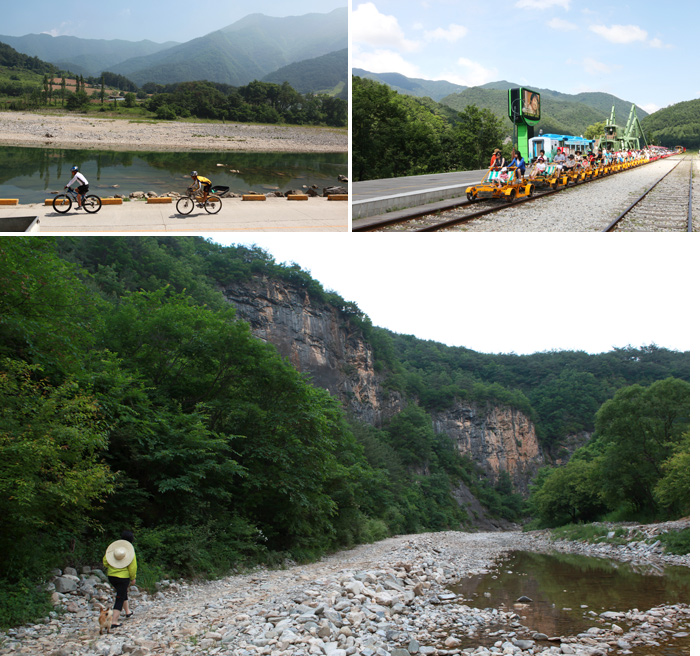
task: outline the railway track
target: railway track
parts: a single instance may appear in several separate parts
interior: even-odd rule
[[[546,196],[568,189],[608,178],[610,176],[602,176],[553,190],[545,190],[536,192],[531,196],[510,202],[496,201],[481,201],[475,204],[466,200],[450,209],[437,213],[433,212],[425,213],[417,209],[415,213],[398,219],[381,220],[359,229],[359,231],[398,232],[435,232],[448,229],[510,208],[518,207],[523,204],[536,201]],[[676,228],[669,228],[659,227],[658,231],[676,230]],[[649,228],[638,228],[643,231]],[[689,192],[686,190],[686,199]],[[615,221],[621,220],[622,216]]]
[[[602,231],[606,232],[693,232],[692,211],[693,160],[685,157],[673,169],[660,178]]]

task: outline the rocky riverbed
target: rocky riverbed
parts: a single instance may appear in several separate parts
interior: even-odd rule
[[[0,145],[106,150],[153,151],[184,151],[188,150],[309,153],[318,152],[348,152],[348,131],[332,128],[224,123],[194,123],[175,121],[137,120],[89,117],[60,114],[42,114],[27,112],[3,112],[0,121]]]
[[[571,543],[552,542],[547,532],[462,533],[444,532],[397,537],[328,556],[319,562],[280,570],[259,570],[209,583],[160,582],[158,593],[151,595],[134,587],[130,593],[133,617],[121,620],[121,627],[108,635],[99,635],[97,603],[110,604],[111,590],[100,570],[58,572],[50,586],[58,611],[41,623],[0,633],[0,653],[55,656],[89,656],[218,654],[222,656],[375,656],[452,655],[499,656],[523,654],[598,656],[609,654],[633,654],[638,646],[652,646],[687,635],[690,619],[688,606],[682,604],[592,616],[590,629],[575,636],[544,636],[523,625],[519,614],[501,609],[473,609],[446,587],[464,578],[487,570],[501,553],[513,550],[545,551],[573,548]],[[667,556],[659,545],[607,546],[606,557],[689,565],[689,557]],[[503,624],[494,645],[462,648],[462,638]],[[575,548],[593,556],[602,545],[579,545]]]

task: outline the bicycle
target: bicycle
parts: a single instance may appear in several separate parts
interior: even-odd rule
[[[66,213],[71,209],[73,200],[77,203],[77,192],[71,188],[68,188],[66,193],[58,194],[53,200],[53,209],[59,213]],[[84,196],[82,200],[82,207],[89,213],[95,213],[101,209],[102,202],[99,196],[89,194]]]
[[[220,196],[228,191],[230,187],[220,186],[212,187],[206,201],[196,195],[195,191],[190,188],[187,191],[187,196],[180,198],[176,204],[176,208],[179,214],[186,215],[192,212],[196,204],[200,207],[204,207],[207,213],[212,214],[216,214],[221,210],[222,202]]]

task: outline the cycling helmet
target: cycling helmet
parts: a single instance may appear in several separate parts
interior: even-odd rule
[[[71,172],[75,172],[79,170],[80,169],[76,166],[74,166],[71,168]]]
[[[190,175],[192,177],[194,177],[198,175],[198,172],[196,171],[192,171]]]

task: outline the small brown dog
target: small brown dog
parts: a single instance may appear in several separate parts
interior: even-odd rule
[[[100,634],[101,636],[106,628],[107,633],[109,633],[112,625],[113,613],[112,609],[107,609],[100,604],[100,613],[98,621],[100,628]]]

